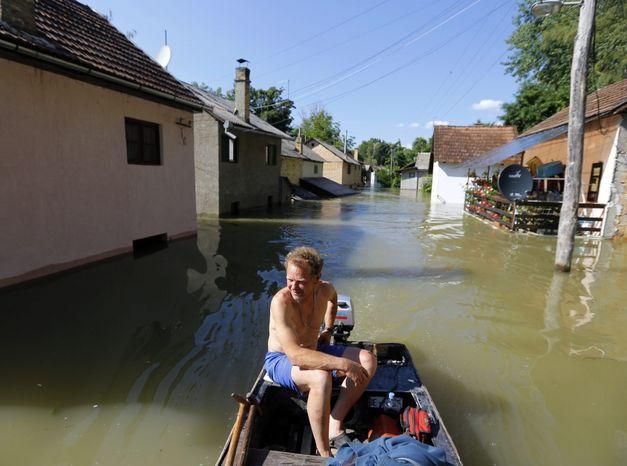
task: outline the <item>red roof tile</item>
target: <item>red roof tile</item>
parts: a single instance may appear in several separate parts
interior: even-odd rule
[[[0,39],[59,58],[65,61],[91,69],[112,77],[121,79],[133,85],[175,97],[195,106],[201,105],[194,95],[158,64],[136,46],[104,17],[86,6],[73,0],[35,0],[35,14],[36,34],[31,35],[23,31],[18,31],[0,20]]]
[[[477,125],[473,126],[434,126],[433,143],[434,161],[442,163],[460,163],[472,160],[488,152],[493,149],[509,142],[517,136],[514,128],[510,126],[488,126]]]
[[[607,115],[624,111],[627,104],[627,79],[606,86],[588,95],[586,101],[586,112],[585,116],[586,120],[594,119],[598,117],[602,117]],[[569,115],[569,107],[566,107],[553,115],[524,132],[521,136],[524,136],[556,127],[568,123]]]

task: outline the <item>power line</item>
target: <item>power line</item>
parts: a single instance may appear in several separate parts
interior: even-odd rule
[[[493,36],[498,37],[500,30],[497,25],[483,42],[476,50],[472,57],[461,67],[462,71],[458,75],[454,77],[452,82],[445,93],[445,95],[451,95],[456,92],[459,84],[465,82],[464,77],[471,68],[471,66],[489,42],[490,43]],[[432,110],[433,102],[436,100],[444,86],[444,82],[443,84],[436,93],[432,94],[432,97],[427,105],[425,106],[427,115]],[[511,13],[513,6],[506,10],[504,15],[499,19],[498,24],[504,24],[507,28],[507,24],[504,20]],[[463,57],[467,51],[470,45],[470,41],[460,59],[456,62],[461,63]]]
[[[274,67],[271,71],[257,75],[257,78],[264,77],[308,60],[331,50],[334,50],[355,40],[391,25],[416,13],[424,10],[423,6],[420,7],[405,13],[379,26],[362,32],[348,39],[325,48],[285,65],[278,67]]]
[[[401,43],[409,37],[413,36],[416,32],[421,30],[434,19],[442,15],[452,8],[451,6],[422,25],[376,53],[352,66],[340,72],[318,81],[295,91],[296,95],[301,92],[300,96],[293,99],[302,99],[311,95],[315,94],[346,80],[355,75],[358,74],[376,64],[380,59],[373,61],[369,61]],[[481,1],[482,0],[475,0],[473,2],[445,19],[445,20],[432,27],[411,41],[402,45],[406,46],[410,44],[443,26]],[[340,75],[344,75],[330,83],[308,92],[302,93],[302,91]],[[285,101],[262,107],[255,107],[258,109],[283,105]],[[355,69],[358,65],[363,65],[361,68]]]
[[[284,53],[325,34],[346,24],[352,21],[389,2],[391,0],[383,0],[383,1],[373,6],[328,28],[324,30],[298,42],[278,51],[273,54],[268,56],[261,59],[262,62],[269,59]]]
[[[339,72],[298,89],[294,92],[298,93],[307,89],[314,87],[343,74],[349,72],[358,67],[367,63],[371,60],[394,48],[426,27],[432,22],[435,21],[446,14],[461,2],[461,1],[456,4],[450,6],[432,18],[428,20],[420,26],[377,52],[361,60],[355,64]],[[480,1],[482,0],[475,0],[475,3]]]
[[[366,83],[324,100],[327,103],[335,101],[351,93],[371,85],[404,68],[413,64],[423,58],[434,53],[447,45],[460,36],[464,34],[473,28],[478,26],[479,22],[474,22],[472,25],[456,34],[440,45],[424,53],[378,77]],[[479,19],[483,19],[488,17],[496,11],[510,2],[507,0],[490,11]]]

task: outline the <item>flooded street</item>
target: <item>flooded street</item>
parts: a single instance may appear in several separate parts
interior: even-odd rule
[[[627,246],[606,241],[578,241],[571,275],[552,275],[556,238],[512,235],[451,210],[448,206],[433,207],[419,198],[393,193],[364,191],[362,195],[338,200],[300,203],[271,215],[260,214],[201,225],[197,238],[172,242],[168,249],[136,259],[126,256],[59,276],[0,292],[0,465],[213,465],[229,430],[238,406],[228,397],[231,392],[246,393],[259,371],[265,351],[270,297],[285,281],[280,261],[290,248],[303,244],[318,248],[325,258],[324,278],[333,281],[339,292],[351,295],[357,312],[353,338],[406,343],[466,465],[627,465],[627,291],[626,286]]]

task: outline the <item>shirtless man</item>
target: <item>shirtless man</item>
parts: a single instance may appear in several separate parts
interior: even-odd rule
[[[268,348],[264,364],[269,376],[277,383],[302,394],[308,393],[307,411],[317,449],[321,456],[331,457],[330,445],[339,446],[348,440],[343,429],[343,421],[348,412],[366,388],[376,369],[376,359],[370,352],[357,348],[329,344],[337,309],[337,293],[331,283],[320,280],[323,260],[314,248],[299,247],[289,253],[285,261],[287,285],[276,294],[271,302]],[[332,371],[345,378],[341,383],[339,396],[331,411]],[[324,331],[319,331],[324,323]]]

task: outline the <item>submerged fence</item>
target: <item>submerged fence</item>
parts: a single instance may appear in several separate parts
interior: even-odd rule
[[[531,200],[512,202],[496,194],[489,195],[468,191],[466,195],[464,207],[465,211],[499,225],[512,231],[523,231],[551,235],[557,234],[561,206],[562,202]],[[605,204],[593,203],[580,203],[578,209],[577,235],[601,236],[602,232],[603,222],[605,215]]]

